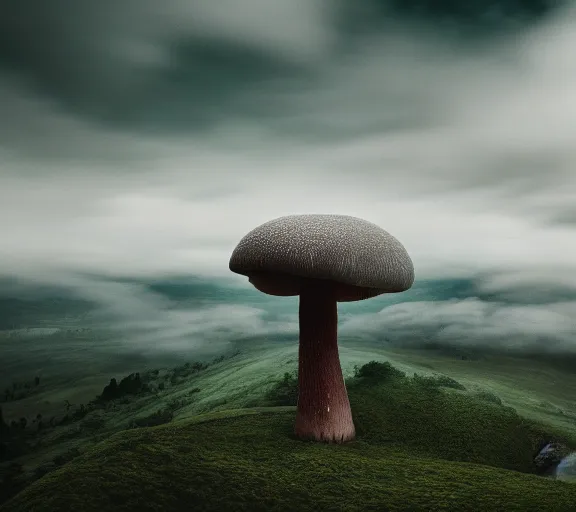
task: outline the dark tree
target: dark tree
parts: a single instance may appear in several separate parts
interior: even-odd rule
[[[135,394],[139,393],[142,389],[142,383],[141,378],[139,373],[133,373],[122,379],[118,387],[119,395],[123,396],[127,394]]]
[[[112,400],[118,397],[118,385],[116,379],[112,378],[110,381],[109,385],[104,388],[102,393],[100,397],[102,400],[107,401]]]
[[[3,436],[9,429],[9,428],[8,424],[4,420],[2,408],[0,406],[0,438],[3,438]]]
[[[75,419],[81,419],[83,418],[88,414],[89,410],[84,404],[81,404],[79,408],[73,413],[72,417]]]
[[[37,386],[40,384],[40,377],[38,376],[36,376],[34,380],[34,385]]]
[[[144,391],[146,387],[143,382],[139,373],[133,373],[122,379],[118,385],[116,378],[111,379],[110,384],[105,387],[99,398],[103,401],[108,401],[120,398],[126,395],[134,395]]]

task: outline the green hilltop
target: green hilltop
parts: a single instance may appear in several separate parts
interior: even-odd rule
[[[387,363],[371,362],[357,369],[347,383],[358,439],[344,446],[300,441],[292,435],[296,379],[289,372],[262,398],[260,407],[212,412],[154,427],[135,428],[114,434],[55,471],[45,475],[0,507],[1,512],[51,511],[169,511],[173,510],[238,511],[363,511],[367,510],[390,511],[525,511],[568,512],[576,508],[576,485],[535,475],[532,459],[543,442],[554,439],[576,448],[576,435],[523,417],[492,394],[472,394],[460,383],[446,376],[409,377]]]

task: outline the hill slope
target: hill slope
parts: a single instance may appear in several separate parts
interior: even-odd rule
[[[293,438],[294,407],[259,408],[213,413],[157,427],[136,429],[116,434],[58,470],[43,477],[3,506],[2,512],[81,510],[85,511],[164,510],[248,511],[271,510],[370,510],[539,511],[570,511],[576,502],[576,486],[532,475],[532,458],[539,443],[549,438],[561,439],[576,447],[576,440],[520,417],[512,409],[472,397],[456,390],[440,390],[437,382],[407,378],[391,373],[350,381],[350,396],[358,432],[357,441],[341,446],[303,442]]]

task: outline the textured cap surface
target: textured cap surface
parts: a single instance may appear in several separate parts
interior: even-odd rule
[[[260,225],[243,237],[233,252],[229,265],[230,271],[250,277],[250,281],[260,290],[273,295],[298,295],[301,278],[311,278],[331,280],[342,285],[337,292],[339,301],[359,300],[384,293],[399,292],[409,289],[414,281],[414,270],[412,261],[402,244],[387,232],[373,223],[355,217],[340,215],[310,214],[281,217]]]

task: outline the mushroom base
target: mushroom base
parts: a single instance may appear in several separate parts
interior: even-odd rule
[[[300,323],[299,368],[298,380],[299,392],[295,431],[296,437],[319,441],[340,443],[354,439],[355,431],[350,405],[340,364],[337,341],[337,303],[334,287],[329,281],[315,280],[306,280],[300,291],[299,319]]]

